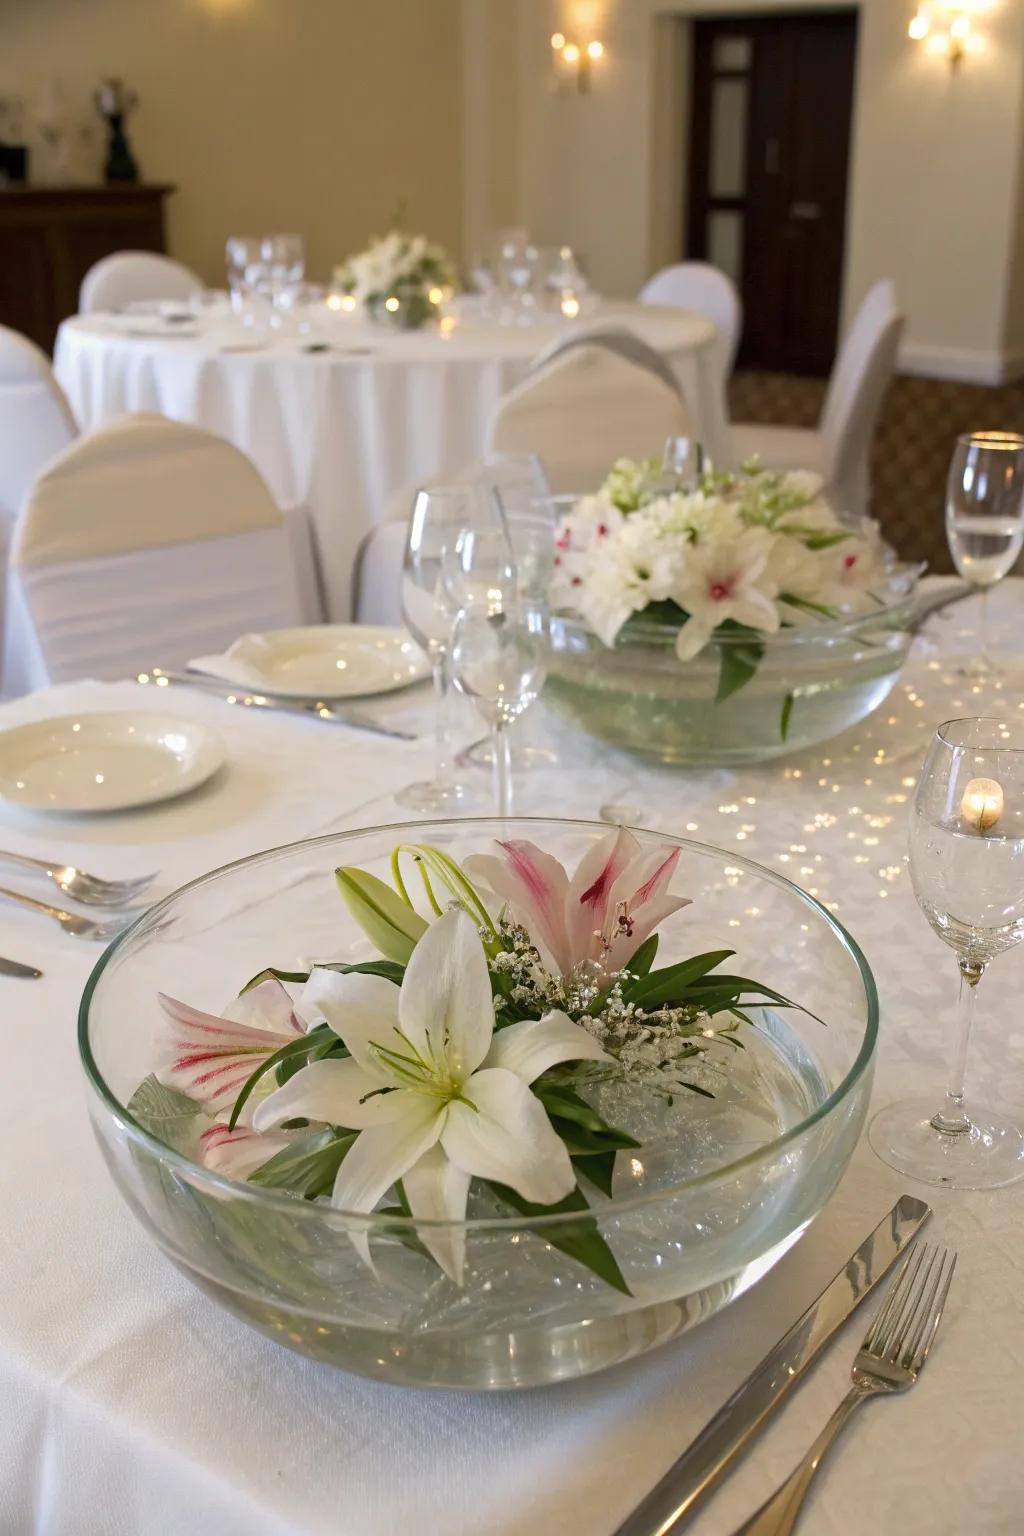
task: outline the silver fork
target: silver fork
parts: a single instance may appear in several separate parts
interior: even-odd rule
[[[0,898],[42,913],[58,923],[67,932],[77,937],[103,942],[107,942],[118,936],[128,925],[132,918],[126,915],[104,921],[99,921],[74,914],[16,891],[0,886]]]
[[[739,1527],[733,1536],[785,1536],[794,1529],[807,1492],[823,1458],[856,1409],[870,1397],[906,1391],[915,1384],[938,1328],[955,1267],[957,1254],[921,1243],[910,1251],[889,1287],[887,1296],[868,1330],[852,1368],[852,1388],[789,1478],[749,1520]]]
[[[41,873],[49,878],[66,896],[85,905],[117,908],[130,905],[154,882],[155,874],[119,880],[109,880],[96,876],[71,865],[64,865],[13,852],[0,851],[0,863]]]

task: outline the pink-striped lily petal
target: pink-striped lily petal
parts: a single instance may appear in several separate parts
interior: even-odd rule
[[[553,1129],[544,1108],[526,1084],[510,1070],[486,1068],[473,1075],[464,1088],[466,1102],[451,1101],[440,1141],[448,1157],[465,1173],[498,1181],[516,1190],[524,1199],[541,1204],[553,1204],[569,1194],[577,1181],[565,1145]]]
[[[594,934],[606,932],[613,889],[620,876],[634,862],[639,851],[638,839],[623,827],[597,841],[585,854],[569,884],[567,903],[567,927],[572,954],[577,957],[586,956],[597,958],[601,944],[595,944]]]
[[[512,1072],[525,1083],[530,1084],[551,1067],[566,1061],[609,1059],[595,1038],[561,1011],[552,1010],[538,1020],[523,1020],[509,1025],[495,1032],[485,1063],[486,1068],[501,1068]]]
[[[555,974],[567,974],[574,964],[566,927],[566,901],[569,884],[567,875],[559,861],[527,840],[510,840],[497,843],[504,856],[475,855],[465,860],[464,867],[471,877],[483,879],[499,898],[508,903],[514,919],[525,927],[545,962]]]
[[[290,1145],[303,1132],[277,1132],[269,1134],[259,1134],[250,1127],[237,1126],[230,1131],[226,1123],[218,1123],[203,1133],[199,1140],[200,1161],[210,1170],[228,1177],[244,1180],[259,1167]]]
[[[257,1131],[264,1132],[293,1119],[302,1118],[355,1130],[390,1123],[402,1117],[413,1095],[406,1089],[387,1090],[380,1076],[367,1073],[353,1058],[313,1062],[302,1068],[260,1102],[253,1111],[252,1124]]]
[[[190,1096],[214,1112],[230,1109],[243,1085],[263,1059],[305,1033],[289,1007],[289,1025],[283,1030],[272,1030],[250,1022],[209,1014],[163,994],[157,995],[167,1029],[157,1052],[156,1076],[162,1083]],[[253,999],[253,993],[281,986],[275,981],[262,984],[238,1000],[239,1005],[252,998],[242,1010],[246,1020],[266,1018],[266,996]]]
[[[425,1221],[444,1221],[463,1223],[471,1176],[452,1163],[439,1145],[434,1145],[403,1176],[403,1185],[412,1216]],[[439,1229],[417,1228],[417,1236],[447,1275],[459,1286],[463,1285],[466,1239],[465,1227],[460,1225]]]
[[[269,977],[256,986],[248,989],[228,1004],[222,1015],[225,1019],[284,1036],[304,1033],[302,1022],[296,1015],[292,999],[283,984],[275,978]]]

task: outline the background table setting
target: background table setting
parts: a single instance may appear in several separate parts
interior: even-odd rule
[[[0,1524],[62,1532],[193,1531],[215,1521],[226,1533],[382,1532],[410,1523],[449,1536],[524,1531],[612,1532],[903,1190],[925,1195],[935,1209],[933,1240],[959,1249],[959,1264],[933,1360],[912,1400],[873,1407],[819,1489],[808,1523],[816,1532],[888,1527],[897,1506],[903,1530],[1015,1530],[1024,1486],[1015,1447],[1022,1395],[1016,1316],[1021,1264],[1020,1187],[969,1194],[916,1185],[882,1164],[863,1139],[841,1186],[805,1238],[760,1285],[684,1339],[611,1372],[538,1392],[463,1397],[394,1387],[338,1373],[280,1349],[202,1299],[126,1217],[90,1135],[73,1041],[75,1006],[98,950],[34,916],[4,906],[2,947],[43,971],[38,982],[1,978],[8,1018],[9,1148],[3,1167],[5,1304],[0,1342]],[[832,742],[770,765],[676,771],[590,741],[545,714],[533,728],[561,759],[516,776],[519,812],[599,818],[602,806],[633,801],[643,824],[752,856],[807,886],[861,941],[884,1000],[876,1104],[944,1081],[953,979],[914,902],[904,861],[906,810],[936,721],[967,712],[1022,713],[1014,675],[966,680],[957,669],[973,644],[974,619],[966,605],[931,619],[897,688],[880,710]],[[100,818],[47,817],[4,806],[4,844],[117,877],[160,870],[154,896],[228,860],[298,837],[403,818],[394,796],[429,767],[431,706],[423,688],[381,696],[368,705],[382,721],[418,732],[418,741],[388,740],[332,723],[230,704],[201,690],[126,683],[70,685],[3,706],[3,727],[68,712],[173,710],[218,734],[226,762],[205,785],[161,805]],[[692,1526],[696,1532],[728,1533],[778,1484],[839,1398],[868,1312],[863,1307],[799,1390],[800,1410],[783,1411]],[[975,1052],[978,1100],[1020,1114],[1022,1091],[1003,1063],[1020,1045],[1015,1006],[1019,954],[992,967]],[[1007,581],[993,600],[995,650],[1011,650],[1024,603],[1022,584]],[[47,1466],[46,1498],[17,1475],[20,1465]],[[31,1029],[17,1021],[31,1003]],[[480,728],[463,720],[465,742]]]
[[[354,277],[325,291],[302,288],[301,245],[277,278],[265,277],[265,264],[250,260],[244,293],[232,268],[235,308],[220,298],[134,306],[128,313],[82,315],[62,324],[55,352],[55,372],[83,429],[92,431],[125,412],[155,411],[224,436],[252,458],[282,508],[305,507],[312,518],[320,551],[329,619],[345,619],[350,611],[350,573],[361,539],[386,514],[388,501],[400,488],[461,470],[482,456],[494,408],[552,342],[594,324],[625,328],[660,355],[678,381],[694,429],[718,463],[728,463],[728,435],[716,326],[704,314],[646,304],[604,301],[586,291],[574,266],[547,308],[534,301],[529,263],[511,266],[521,280],[505,307],[486,293],[453,300],[448,272],[430,280],[428,310],[443,310],[439,325],[410,328],[401,314],[392,325],[381,300],[379,319],[373,319]]]

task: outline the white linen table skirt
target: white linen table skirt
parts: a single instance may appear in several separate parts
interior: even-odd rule
[[[198,334],[153,335],[138,319],[92,315],[63,322],[58,338],[54,366],[83,430],[92,430],[126,411],[153,411],[204,427],[229,439],[255,461],[282,509],[303,506],[309,510],[322,560],[330,619],[349,617],[353,558],[362,538],[384,514],[389,498],[403,486],[460,470],[482,454],[491,415],[501,397],[525,375],[533,358],[557,335],[570,329],[562,322],[515,328],[467,318],[449,338],[430,330],[406,334],[348,317],[332,323],[328,352],[304,353],[302,338],[283,338],[251,351],[234,350],[246,335],[222,320],[197,324]],[[635,304],[607,304],[591,319],[626,324],[665,356],[678,378],[696,430],[717,462],[727,462],[726,410],[715,368],[715,326],[696,313]]]
[[[16,909],[0,905],[0,951],[41,966],[42,982],[2,979],[3,1156],[0,1160],[0,1531],[6,1536],[588,1536],[607,1536],[905,1189],[926,1196],[935,1208],[930,1237],[959,1246],[961,1260],[933,1357],[911,1396],[870,1406],[820,1479],[804,1524],[816,1536],[882,1532],[913,1536],[1016,1536],[1024,1506],[1024,1326],[1024,1184],[980,1195],[927,1190],[889,1171],[862,1142],[846,1179],[813,1228],[761,1284],[701,1328],[632,1364],[572,1385],[487,1397],[390,1388],[315,1365],[258,1335],[198,1293],[151,1244],[115,1191],[90,1133],[75,1040],[77,999],[99,951]],[[944,1085],[956,965],[917,910],[904,863],[907,804],[933,726],[951,714],[1022,709],[1020,689],[975,693],[948,665],[974,615],[968,603],[932,623],[897,691],[874,717],[827,746],[768,767],[686,773],[650,767],[553,730],[563,765],[523,778],[521,810],[593,816],[604,801],[636,801],[650,824],[736,848],[815,890],[863,945],[880,987],[883,1015],[875,1103]],[[155,697],[128,684],[70,684],[0,706],[0,727],[67,709],[169,708],[216,725],[231,748],[229,766],[202,791],[162,807],[94,820],[45,820],[3,809],[0,846],[61,857],[114,876],[161,868],[163,890],[233,857],[323,829],[393,819],[393,790],[429,769],[431,741],[391,742],[311,721],[243,713],[197,693]],[[789,1469],[844,1393],[868,1312],[855,1318],[691,1529],[699,1536],[727,1536]],[[1024,1116],[1023,947],[996,960],[982,990],[971,1078],[976,1094]],[[1008,645],[1024,629],[1024,582],[1007,582],[993,597],[995,627]],[[422,690],[372,707],[429,726],[430,702]],[[685,893],[690,875],[684,856],[676,885]]]

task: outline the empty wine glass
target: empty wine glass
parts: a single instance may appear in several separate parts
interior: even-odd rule
[[[948,545],[958,573],[980,591],[978,652],[965,669],[969,675],[984,675],[995,671],[989,655],[987,591],[1010,571],[1024,546],[1024,436],[1006,432],[980,432],[959,436],[950,467],[947,484],[946,525]]]
[[[548,618],[546,604],[528,598],[520,589],[518,575],[504,531],[469,529],[460,537],[454,555],[446,558],[446,584],[451,595],[460,605],[451,637],[451,674],[456,687],[470,699],[491,728],[495,799],[499,816],[509,816],[511,809],[511,761],[507,730],[537,697],[546,675],[548,652]]]
[[[450,755],[450,730],[447,662],[452,626],[457,609],[442,578],[446,552],[454,549],[461,531],[477,525],[496,527],[496,511],[483,488],[475,485],[434,486],[418,492],[410,521],[402,571],[402,614],[405,625],[431,661],[436,701],[436,760],[434,780],[410,784],[395,797],[404,808],[432,812],[467,807],[475,797],[472,790],[454,780]]]
[[[225,249],[229,294],[233,312],[247,325],[254,325],[264,318],[265,301],[263,295],[266,278],[266,270],[263,258],[263,238],[255,236],[232,236],[227,239]]]
[[[871,1146],[886,1163],[911,1176],[948,1187],[974,1189],[1000,1186],[1024,1176],[1024,1133],[1010,1118],[989,1110],[968,1112],[964,1104],[966,1066],[978,985],[992,959],[1024,938],[1024,725],[995,719],[964,719],[940,726],[925,761],[911,810],[910,869],[916,898],[936,934],[955,951],[960,975],[959,1004],[949,1088],[940,1108],[932,1099],[918,1098],[888,1106],[873,1120],[869,1135]]]
[[[517,232],[501,244],[499,257],[502,288],[511,300],[511,317],[514,323],[529,323],[533,320],[536,307],[536,297],[533,291],[537,276],[538,258],[537,248],[521,232]]]
[[[295,234],[278,234],[264,237],[261,252],[266,276],[265,280],[267,292],[276,315],[281,316],[291,308],[304,279],[305,271],[305,251],[302,237]]]
[[[702,445],[698,440],[685,436],[670,436],[666,440],[663,452],[662,469],[664,480],[670,489],[688,492],[697,489],[703,475],[714,467],[706,456]]]

